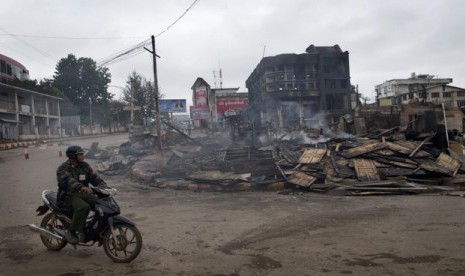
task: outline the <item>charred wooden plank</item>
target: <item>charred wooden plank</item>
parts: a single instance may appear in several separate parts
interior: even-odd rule
[[[412,157],[416,155],[416,154],[424,144],[430,140],[434,135],[432,136],[430,136],[425,139],[413,150],[409,156]]]
[[[345,152],[340,153],[341,155],[347,158],[351,158],[359,156],[364,154],[367,153],[386,148],[387,147],[386,143],[374,142],[376,143],[372,143],[352,148],[344,151]]]

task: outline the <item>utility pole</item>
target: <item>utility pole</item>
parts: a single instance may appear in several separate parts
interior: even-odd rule
[[[156,53],[155,44],[155,39],[154,35],[151,36],[152,46],[152,51],[144,47],[148,52],[152,53],[153,59],[154,77],[155,101],[156,121],[157,132],[158,142],[158,146],[161,153],[162,151],[162,146],[161,129],[161,125],[159,113],[159,91],[158,86],[157,71],[156,58],[159,57]]]

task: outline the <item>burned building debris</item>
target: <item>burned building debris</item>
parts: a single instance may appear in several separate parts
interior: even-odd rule
[[[272,190],[304,192],[332,193],[348,195],[376,195],[413,194],[435,192],[458,195],[465,195],[465,172],[462,141],[451,140],[447,149],[443,150],[436,147],[433,141],[437,133],[423,133],[406,138],[406,128],[399,127],[377,132],[370,132],[364,137],[357,137],[344,134],[330,135],[313,130],[288,132],[263,139],[257,139],[257,143],[252,145],[244,142],[232,141],[228,133],[198,133],[193,137],[187,138],[176,131],[175,125],[165,128],[163,150],[159,151],[154,142],[156,137],[146,135],[133,139],[119,148],[99,152],[95,144],[92,148],[92,157],[106,160],[97,167],[100,172],[114,174],[120,171],[129,171],[149,185],[161,188],[186,189],[196,191],[251,191]]]

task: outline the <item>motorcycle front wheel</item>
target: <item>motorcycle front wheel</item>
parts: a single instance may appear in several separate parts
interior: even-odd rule
[[[139,254],[141,250],[142,246],[142,237],[138,229],[134,226],[127,224],[118,224],[114,226],[114,236],[110,228],[105,233],[103,239],[103,247],[105,252],[107,256],[115,262],[120,263],[127,263],[131,261],[136,258]]]
[[[62,233],[65,229],[64,225],[60,218],[59,218],[55,215],[52,213],[48,213],[43,219],[40,224],[41,228],[44,228],[52,232],[57,232],[57,230],[60,230]],[[65,238],[59,239],[52,238],[44,235],[40,235],[43,244],[50,250],[56,251],[60,250],[66,246],[67,242]]]

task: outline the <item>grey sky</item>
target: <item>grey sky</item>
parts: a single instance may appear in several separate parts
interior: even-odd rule
[[[200,0],[187,14],[166,32],[157,37],[158,69],[159,87],[166,98],[186,98],[191,101],[191,87],[197,77],[202,77],[214,87],[213,70],[223,69],[223,87],[240,87],[240,91],[246,91],[245,81],[263,56],[271,56],[283,53],[303,53],[308,45],[327,46],[339,44],[342,50],[350,52],[351,83],[359,86],[359,91],[373,100],[375,85],[394,78],[406,78],[413,72],[453,78],[453,86],[465,87],[465,53],[463,49],[465,24],[465,0],[416,0],[412,1],[342,0],[321,1],[305,0]],[[57,61],[71,53],[79,57],[89,57],[98,61],[160,33],[176,20],[194,1],[190,0],[143,1],[101,0],[71,1],[49,0],[2,0],[0,12],[0,52],[20,62],[29,69],[32,79],[52,78]],[[112,74],[112,85],[124,87],[128,76],[134,70],[153,81],[151,56],[148,52],[107,66]],[[87,39],[57,39],[35,37],[66,37]],[[125,39],[91,39],[92,38],[122,37]],[[118,88],[110,88],[111,93],[119,93]],[[20,36],[5,35],[6,32]]]

